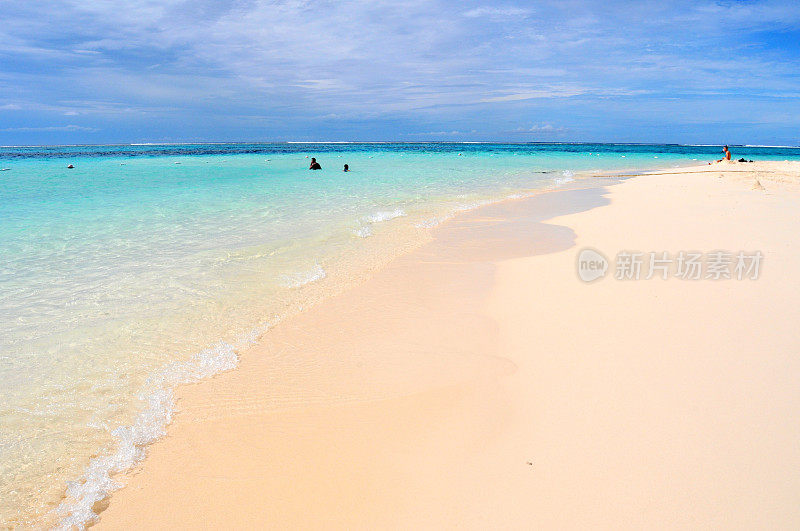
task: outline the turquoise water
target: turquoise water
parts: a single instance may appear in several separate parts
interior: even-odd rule
[[[203,145],[0,148],[0,203],[0,480],[0,527],[84,523],[92,519],[91,505],[117,488],[110,476],[141,459],[144,447],[161,435],[171,416],[173,386],[234,368],[238,352],[278,320],[336,291],[426,239],[429,229],[455,213],[488,202],[557,187],[574,179],[600,172],[669,167],[718,158],[719,147],[535,144],[209,144]],[[799,149],[735,148],[736,158],[800,159]],[[324,170],[307,171],[310,155],[318,158]],[[352,171],[340,171],[346,162]]]

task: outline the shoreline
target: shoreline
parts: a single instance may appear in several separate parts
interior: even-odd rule
[[[153,373],[148,379],[158,383],[146,395],[145,406],[139,410],[131,423],[118,427],[117,444],[113,453],[102,452],[95,455],[78,478],[72,481],[67,494],[60,505],[47,514],[47,521],[59,527],[78,525],[93,521],[93,513],[107,506],[110,497],[102,494],[117,492],[117,479],[126,477],[130,470],[140,466],[149,448],[164,437],[175,413],[172,396],[185,386],[203,382],[220,374],[237,368],[240,354],[245,355],[261,337],[282,322],[310,309],[330,297],[335,297],[366,281],[393,261],[417,250],[431,240],[430,232],[458,217],[489,206],[587,186],[586,182],[617,182],[617,177],[581,172],[563,178],[542,188],[533,188],[503,197],[490,198],[434,215],[435,223],[425,225],[425,234],[412,239],[407,235],[397,240],[391,251],[383,252],[391,257],[358,272],[345,284],[337,283],[334,287],[320,286],[316,283],[299,288],[313,290],[307,302],[293,311],[256,324],[253,330],[204,348],[187,359],[173,362]],[[417,223],[412,227],[389,229],[398,232],[420,231],[421,224]],[[385,240],[392,236],[381,233],[379,237]],[[323,274],[323,283],[330,281]],[[548,172],[561,175],[561,171]]]
[[[232,388],[245,393],[242,417],[251,416],[252,402],[258,403],[256,416],[274,417],[284,410],[303,415],[316,406],[334,412],[351,404],[395,404],[406,412],[408,397],[434,395],[434,401],[450,401],[453,394],[460,397],[463,381],[514,369],[492,350],[493,325],[479,310],[489,292],[495,267],[491,260],[543,253],[570,247],[574,234],[564,227],[552,227],[542,221],[556,213],[564,214],[604,204],[602,186],[572,190],[547,190],[522,198],[510,199],[462,212],[434,229],[433,241],[395,259],[367,280],[277,324],[254,346],[243,352],[238,370],[179,388],[176,419],[166,437],[153,444],[140,469],[146,471],[161,444],[173,437],[197,441],[207,422],[224,421],[214,402],[205,400],[209,395],[224,394],[228,411],[238,399],[230,395]],[[326,336],[327,331],[339,341],[361,334],[357,341],[361,352],[371,349],[370,343],[377,343],[381,351],[379,365],[365,380],[354,380],[349,371],[362,372],[365,362],[361,357],[354,359],[342,345],[319,344],[314,335]],[[533,214],[510,222],[501,230],[483,214],[497,206],[533,202]],[[487,223],[501,239],[488,251],[480,237],[463,238],[464,227],[471,232],[484,230]],[[129,486],[111,496],[111,504],[128,490],[140,470],[128,474]],[[379,336],[392,333],[397,322],[406,323],[402,333],[391,335],[392,341]],[[413,351],[426,360],[407,358],[409,341],[420,349]],[[188,416],[183,425],[192,435],[174,433],[182,416]],[[397,293],[397,286],[406,284],[411,275],[416,284]],[[342,315],[347,315],[348,333],[340,332]],[[260,388],[266,372],[273,388]],[[364,310],[370,305],[381,306],[380,314]],[[400,302],[400,307],[392,307],[387,293]],[[441,354],[430,347],[437,344],[449,352]],[[280,383],[287,379],[294,382],[288,389]],[[400,369],[400,376],[388,371],[387,364],[394,370]],[[109,525],[101,516],[98,526]],[[460,315],[457,319],[442,317],[449,314]],[[336,348],[336,355],[329,354],[330,347]],[[286,347],[299,341],[303,346]],[[425,414],[414,407],[414,415]],[[443,394],[430,390],[444,388]],[[311,336],[301,331],[315,330]],[[459,310],[468,301],[467,310]]]
[[[260,441],[262,457],[282,447],[285,459],[310,475],[304,484],[316,502],[342,500],[329,491],[317,491],[311,484],[321,469],[328,472],[327,482],[346,492],[364,494],[364,485],[378,478],[390,478],[398,473],[394,467],[371,460],[368,470],[351,458],[350,465],[362,471],[361,483],[354,485],[346,480],[350,469],[330,468],[331,464],[317,463],[317,472],[306,469],[297,454],[327,453],[316,444],[337,429],[318,415],[323,410],[354,430],[338,444],[359,447],[359,437],[372,432],[347,423],[371,418],[377,433],[388,433],[417,443],[431,439],[424,429],[442,431],[436,422],[448,419],[454,409],[465,414],[464,402],[473,405],[460,425],[450,429],[455,433],[479,433],[478,439],[497,438],[484,424],[496,424],[495,414],[504,409],[493,391],[520,367],[518,361],[505,358],[497,345],[502,342],[496,331],[509,318],[498,319],[487,316],[485,299],[492,299],[498,281],[491,269],[502,270],[505,264],[545,254],[556,256],[575,247],[576,234],[566,226],[554,226],[549,223],[570,211],[553,196],[573,193],[559,190],[523,199],[516,199],[486,206],[459,215],[436,229],[435,242],[396,260],[375,275],[386,279],[377,297],[371,290],[382,281],[372,278],[359,287],[337,296],[285,321],[299,321],[307,326],[280,323],[264,339],[257,349],[288,365],[257,363],[252,349],[244,356],[239,370],[179,389],[178,415],[166,438],[154,444],[142,467],[127,475],[129,486],[113,496],[108,510],[102,512],[99,524],[113,527],[139,522],[144,512],[155,514],[150,524],[158,524],[159,507],[173,506],[162,487],[157,494],[151,490],[162,481],[174,481],[184,489],[192,477],[174,478],[176,466],[187,466],[189,474],[203,475],[203,466],[208,466],[215,446],[236,447],[239,457],[250,456],[253,448],[243,448],[223,436],[232,424],[252,442]],[[233,467],[240,475],[219,472],[235,483],[245,482],[237,492],[251,492],[260,499],[266,490],[280,495],[283,477],[268,481],[248,476],[246,461],[218,458],[214,467]],[[302,332],[304,328],[318,331],[321,326],[340,342],[361,335],[356,345],[365,352],[379,347],[380,355],[355,358],[345,349],[333,364],[320,355],[338,347]],[[377,507],[389,508],[375,500],[375,505],[350,505],[350,514],[339,514],[341,527],[353,524],[388,525],[391,521]],[[408,340],[408,332],[394,341],[380,341],[376,330],[393,331],[386,323],[406,322],[407,330],[424,330],[411,344],[422,348],[416,359],[408,360],[407,351],[397,352]],[[354,305],[363,310],[371,305],[379,310],[383,323],[373,321],[371,333],[357,327],[344,334],[342,315],[353,312]],[[396,286],[417,278],[423,268],[432,269],[426,288],[433,293],[405,292],[398,298],[407,302],[387,309],[385,300],[398,295]],[[262,428],[279,427],[284,434],[303,434],[301,448],[243,426],[257,419]],[[399,431],[383,419],[389,411],[401,419],[428,419],[420,426],[410,425]],[[409,307],[429,309],[428,320],[438,321],[438,329],[432,329],[429,322],[409,317]],[[394,437],[389,437],[379,444],[362,449],[365,456],[374,451],[385,457]],[[239,505],[243,525],[257,523],[281,526],[276,520],[258,520]],[[440,315],[466,307],[468,311],[460,317],[468,322],[441,320]],[[544,203],[527,210],[513,207],[546,195]],[[216,508],[216,516],[229,523],[233,509]],[[198,453],[187,463],[186,444],[198,452],[204,444],[206,453]],[[176,525],[186,524],[191,516],[184,511],[171,522]],[[315,520],[286,520],[284,525],[313,524]],[[605,190],[589,202],[594,206],[602,206]],[[293,515],[283,506],[284,517],[303,517],[300,506]],[[297,492],[296,504],[308,501],[307,491]],[[402,499],[408,496],[393,490],[387,498]],[[285,474],[293,473],[289,467],[271,463]],[[550,249],[545,253],[532,248],[531,234],[540,249]],[[356,321],[366,315],[375,315],[375,311],[350,316]],[[284,350],[286,345],[299,343],[307,347]],[[460,333],[436,336],[453,327]],[[243,375],[246,361],[250,361],[250,376]],[[453,291],[447,293],[437,292],[445,284]],[[214,437],[225,439],[228,445],[212,442]],[[419,463],[410,458],[406,466],[418,467]],[[447,356],[437,352],[432,346],[451,352]],[[285,379],[277,389],[265,387]],[[442,415],[431,417],[427,412],[431,408]],[[241,397],[241,389],[248,389],[248,399]],[[474,415],[480,422],[469,418],[476,411],[487,413]],[[202,427],[214,426],[205,436]],[[422,364],[420,352],[430,357]],[[488,395],[493,399],[491,407],[485,403]],[[293,502],[284,496],[278,496],[285,503]],[[329,507],[330,512],[339,507],[338,503]],[[520,243],[520,235],[530,238]],[[166,473],[158,482],[153,478]],[[680,175],[679,170],[665,175]],[[438,445],[439,457],[445,457]],[[284,391],[283,402],[277,397]],[[576,203],[575,197],[565,203]]]

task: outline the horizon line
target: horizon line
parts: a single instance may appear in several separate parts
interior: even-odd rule
[[[28,144],[0,145],[0,148],[71,147],[129,146],[169,146],[192,145],[230,145],[275,144],[408,144],[451,144],[455,145],[472,144],[527,145],[581,145],[660,146],[699,147],[710,147],[727,145],[723,143],[700,144],[665,142],[602,142],[580,141],[533,141],[529,142],[509,141],[449,141],[445,140],[439,141],[334,141],[303,141],[282,140],[278,141],[217,141],[169,142],[132,142],[98,143],[54,144]],[[729,144],[728,145],[733,147],[754,148],[773,148],[800,149],[800,143],[793,145]]]

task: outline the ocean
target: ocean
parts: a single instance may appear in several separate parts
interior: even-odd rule
[[[93,518],[92,505],[119,487],[112,477],[142,459],[147,445],[163,435],[173,413],[173,388],[236,367],[239,353],[280,320],[364,278],[396,256],[425,242],[432,228],[459,212],[492,202],[554,189],[606,172],[625,172],[686,165],[721,158],[719,146],[572,144],[403,143],[270,143],[147,145],[0,147],[0,328],[0,527],[82,526]],[[800,160],[799,148],[733,147],[734,158]],[[310,157],[316,157],[323,170],[308,171]]]

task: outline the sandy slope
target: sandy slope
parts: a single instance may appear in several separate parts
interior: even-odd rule
[[[607,188],[552,193],[475,210],[444,225],[433,243],[396,261],[366,283],[279,325],[242,358],[241,369],[181,390],[178,416],[167,437],[153,446],[143,468],[127,478],[128,487],[113,496],[99,523],[101,527],[449,528],[702,527],[798,527],[800,520],[800,339],[797,331],[800,263],[800,166],[782,163],[708,165],[673,175],[641,176]],[[759,280],[616,280],[610,277],[585,285],[574,272],[577,252],[587,245],[613,258],[618,251],[761,251],[765,255]]]

